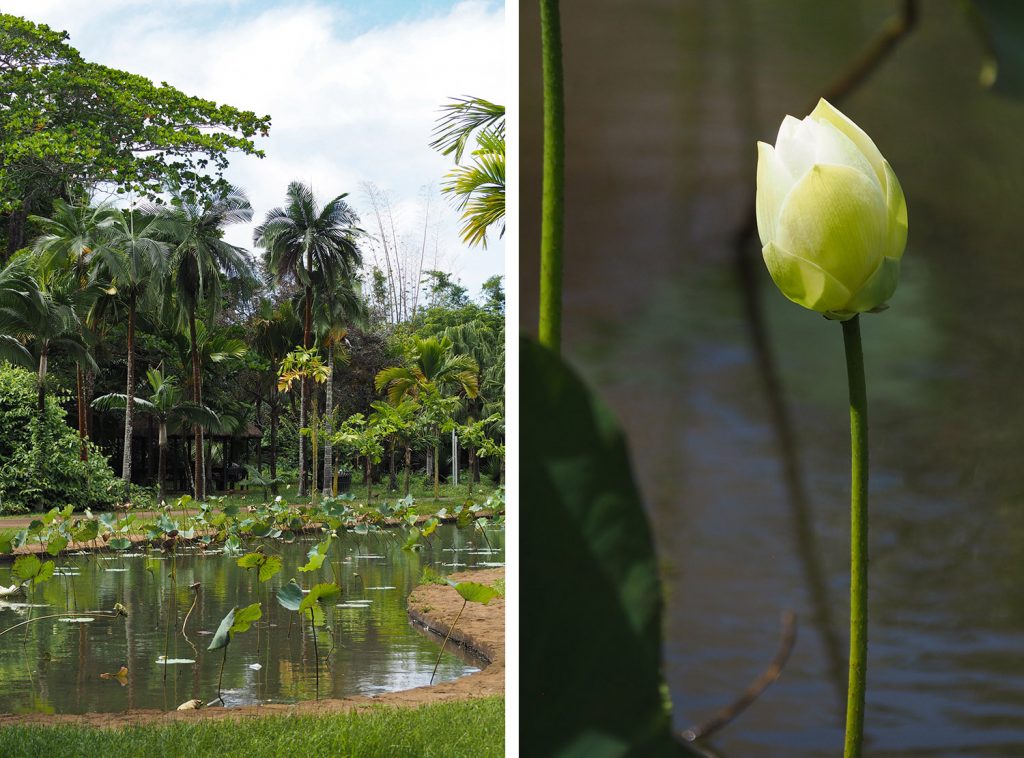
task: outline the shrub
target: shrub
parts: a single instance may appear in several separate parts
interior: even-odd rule
[[[0,513],[16,513],[60,507],[70,504],[76,509],[93,508],[109,508],[117,502],[123,492],[123,483],[114,473],[100,448],[89,442],[89,461],[80,461],[80,445],[77,431],[69,426],[58,398],[48,397],[42,419],[37,410],[37,393],[34,375],[27,370],[0,363]]]

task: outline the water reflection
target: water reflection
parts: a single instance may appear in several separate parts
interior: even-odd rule
[[[265,586],[254,580],[253,572],[237,568],[235,557],[184,552],[178,555],[76,556],[60,559],[67,571],[35,592],[33,615],[110,609],[118,601],[130,608],[128,619],[97,618],[89,624],[44,620],[0,637],[0,712],[115,712],[133,708],[171,709],[191,698],[214,700],[222,651],[206,652],[214,631],[230,608],[262,601],[263,619],[229,645],[222,693],[228,706],[312,699],[315,695],[316,666],[311,629],[275,602],[274,591],[294,577],[306,587],[317,581],[339,581],[343,608],[328,607],[326,628],[318,630],[321,696],[371,695],[428,684],[439,646],[409,625],[404,603],[426,564],[445,574],[453,556],[469,568],[503,558],[503,532],[491,530],[486,537],[496,552],[480,555],[484,541],[478,532],[443,525],[430,545],[419,554],[401,550],[403,539],[395,532],[360,537],[350,534],[334,542],[327,562],[317,578],[298,572],[315,540],[290,544],[264,543],[268,551],[281,554],[284,569]],[[478,670],[480,663],[446,651],[435,679],[446,680]],[[0,629],[27,618],[28,608],[0,606]],[[99,675],[117,672],[123,664],[130,670],[126,685]]]

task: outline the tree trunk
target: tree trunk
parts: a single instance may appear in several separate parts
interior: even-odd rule
[[[203,430],[200,424],[193,424],[195,454],[194,477],[194,493],[197,501],[205,501],[206,491]],[[189,324],[193,375],[192,379],[193,387],[193,400],[197,406],[202,404],[201,381],[201,370],[197,343],[195,310],[189,312]]]
[[[261,392],[256,402],[256,424],[261,432],[261,436],[256,438],[256,466],[259,473],[262,477],[262,433],[263,429],[262,418],[262,394]],[[248,448],[246,452],[248,453]]]
[[[36,420],[37,428],[35,458],[34,464],[36,476],[39,481],[45,481],[45,473],[49,447],[48,442],[49,438],[45,423],[46,393],[45,384],[48,360],[46,354],[41,353],[37,377],[37,416]]]
[[[305,496],[307,492],[306,437],[299,433],[299,479],[297,496],[301,497]],[[312,285],[307,285],[305,289],[304,325],[303,346],[307,351],[311,346],[312,314],[311,310],[312,292]],[[299,429],[308,427],[307,415],[309,402],[309,381],[304,375],[301,380],[301,389]],[[307,251],[307,273],[311,274],[311,251]]]
[[[435,441],[433,462],[434,476],[434,490],[435,500],[439,498],[439,445]]]
[[[83,374],[81,367],[76,364],[76,389],[77,411],[78,428],[80,440],[80,460],[84,461],[88,461],[88,449],[86,443],[87,437]]]
[[[272,391],[275,395],[275,401],[270,410],[271,437],[269,466],[271,479],[277,479],[277,443],[279,416],[279,405],[276,401],[276,395],[277,391],[276,386]],[[275,482],[271,488],[272,494],[277,495],[278,491],[278,486]]]
[[[158,446],[159,450],[158,459],[158,503],[163,504],[166,499],[165,485],[166,473],[166,455],[168,443],[167,436],[167,428],[166,423],[161,422],[159,426],[159,433]]]
[[[130,295],[127,331],[127,375],[124,438],[124,452],[122,462],[122,478],[125,484],[125,501],[129,498],[132,473],[132,449],[134,417],[135,364],[134,359],[134,324],[135,318],[136,296],[134,292]]]
[[[468,493],[471,497],[472,494],[474,481],[473,468],[475,460],[475,447],[471,445],[468,448],[468,468],[467,466]]]
[[[232,450],[232,442],[230,438],[224,438],[222,445],[222,487],[225,491],[229,489],[228,482],[228,474],[229,460]]]
[[[372,498],[372,474],[371,467],[372,469],[371,457],[367,454],[365,465],[365,479],[367,487],[367,507],[371,506]]]
[[[331,495],[332,480],[333,449],[332,438],[333,428],[332,424],[334,371],[334,344],[332,340],[328,350],[328,375],[326,385],[325,414],[325,432],[323,478],[323,496],[327,497]]]
[[[211,487],[216,492],[216,485],[213,474],[213,451],[214,441],[212,437],[210,438],[208,451],[204,448],[203,452],[205,469],[204,470],[204,496],[209,492]]]
[[[405,462],[404,483],[404,495],[408,496],[410,491],[411,461],[411,457],[412,453],[411,449],[411,445],[407,443],[405,446],[405,454],[404,458]]]
[[[390,451],[389,474],[389,491],[397,491],[396,457],[396,442],[392,439]]]
[[[5,262],[15,252],[25,245],[25,224],[28,214],[28,206],[27,201],[23,201],[22,207],[12,211],[8,218],[8,235],[6,255],[4,259]]]

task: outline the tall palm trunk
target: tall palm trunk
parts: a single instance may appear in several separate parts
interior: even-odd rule
[[[46,393],[45,383],[47,374],[48,357],[44,349],[40,354],[37,378],[37,415],[36,422],[37,426],[35,468],[37,478],[41,481],[45,479],[45,468],[48,455],[48,438],[45,421]]]
[[[277,443],[279,416],[279,403],[277,397],[276,383],[271,390],[274,400],[270,410],[271,438],[269,456],[269,466],[271,479],[277,480]],[[272,493],[276,496],[278,492],[278,486],[276,482],[271,487]]]
[[[433,461],[434,485],[434,490],[435,500],[439,498],[439,444],[435,441]]]
[[[203,431],[201,425],[193,424],[195,457],[194,472],[194,491],[196,500],[201,502],[205,500],[206,489],[205,484],[205,476]],[[190,309],[189,316],[189,323],[193,378],[193,401],[197,406],[202,404],[201,381],[201,371],[197,343],[195,311]]]
[[[165,487],[166,471],[166,463],[168,440],[167,426],[165,422],[161,420],[159,424],[158,449],[158,503],[163,504],[166,499]]]
[[[88,461],[88,449],[86,444],[87,432],[86,411],[85,407],[83,373],[81,367],[76,365],[76,392],[77,412],[78,428],[80,440],[80,460],[84,461]]]
[[[391,439],[390,451],[389,474],[389,491],[397,491],[396,459],[396,449],[397,443],[393,436]]]
[[[412,463],[411,458],[412,453],[410,444],[406,442],[405,449],[405,455],[404,460],[405,460],[404,483],[404,495],[408,496],[410,491],[410,483],[411,467]]]
[[[306,441],[304,436],[299,434],[299,479],[297,496],[301,497],[307,495]],[[312,302],[312,286],[307,284],[305,295],[303,347],[308,350],[311,346],[312,314],[311,308]],[[308,427],[307,417],[309,392],[309,380],[304,376],[301,380],[300,418],[299,423],[300,429]],[[307,251],[307,272],[311,273],[312,264],[311,257],[311,251]]]
[[[334,359],[334,341],[329,344],[328,355],[328,376],[326,384],[325,415],[325,434],[323,476],[323,497],[331,496],[332,481],[333,447],[332,443],[333,383]]]
[[[365,459],[365,479],[367,487],[367,507],[371,506],[372,498],[372,460],[370,455],[367,455]]]
[[[134,292],[130,295],[129,304],[127,334],[127,377],[124,440],[124,449],[122,465],[122,478],[125,484],[125,500],[129,497],[132,474],[132,449],[134,418],[134,394],[135,380],[134,339],[136,296]]]

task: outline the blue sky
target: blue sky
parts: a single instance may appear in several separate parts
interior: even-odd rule
[[[450,96],[477,95],[502,103],[506,97],[503,4],[495,0],[377,0],[373,2],[258,0],[96,0],[3,0],[3,10],[70,32],[71,42],[86,58],[172,84],[186,92],[273,116],[271,135],[260,143],[268,158],[235,158],[226,176],[249,192],[257,222],[270,208],[282,204],[286,186],[293,178],[310,182],[322,201],[346,191],[369,231],[373,226],[364,182],[372,182],[390,196],[400,238],[422,239],[427,194],[433,193],[427,220],[431,239],[428,265],[436,252],[440,267],[454,272],[475,295],[484,278],[504,271],[504,245],[495,237],[486,250],[465,248],[457,236],[457,213],[437,191],[451,162],[428,147],[438,107]],[[251,248],[251,229],[237,227],[228,234],[230,241]]]

